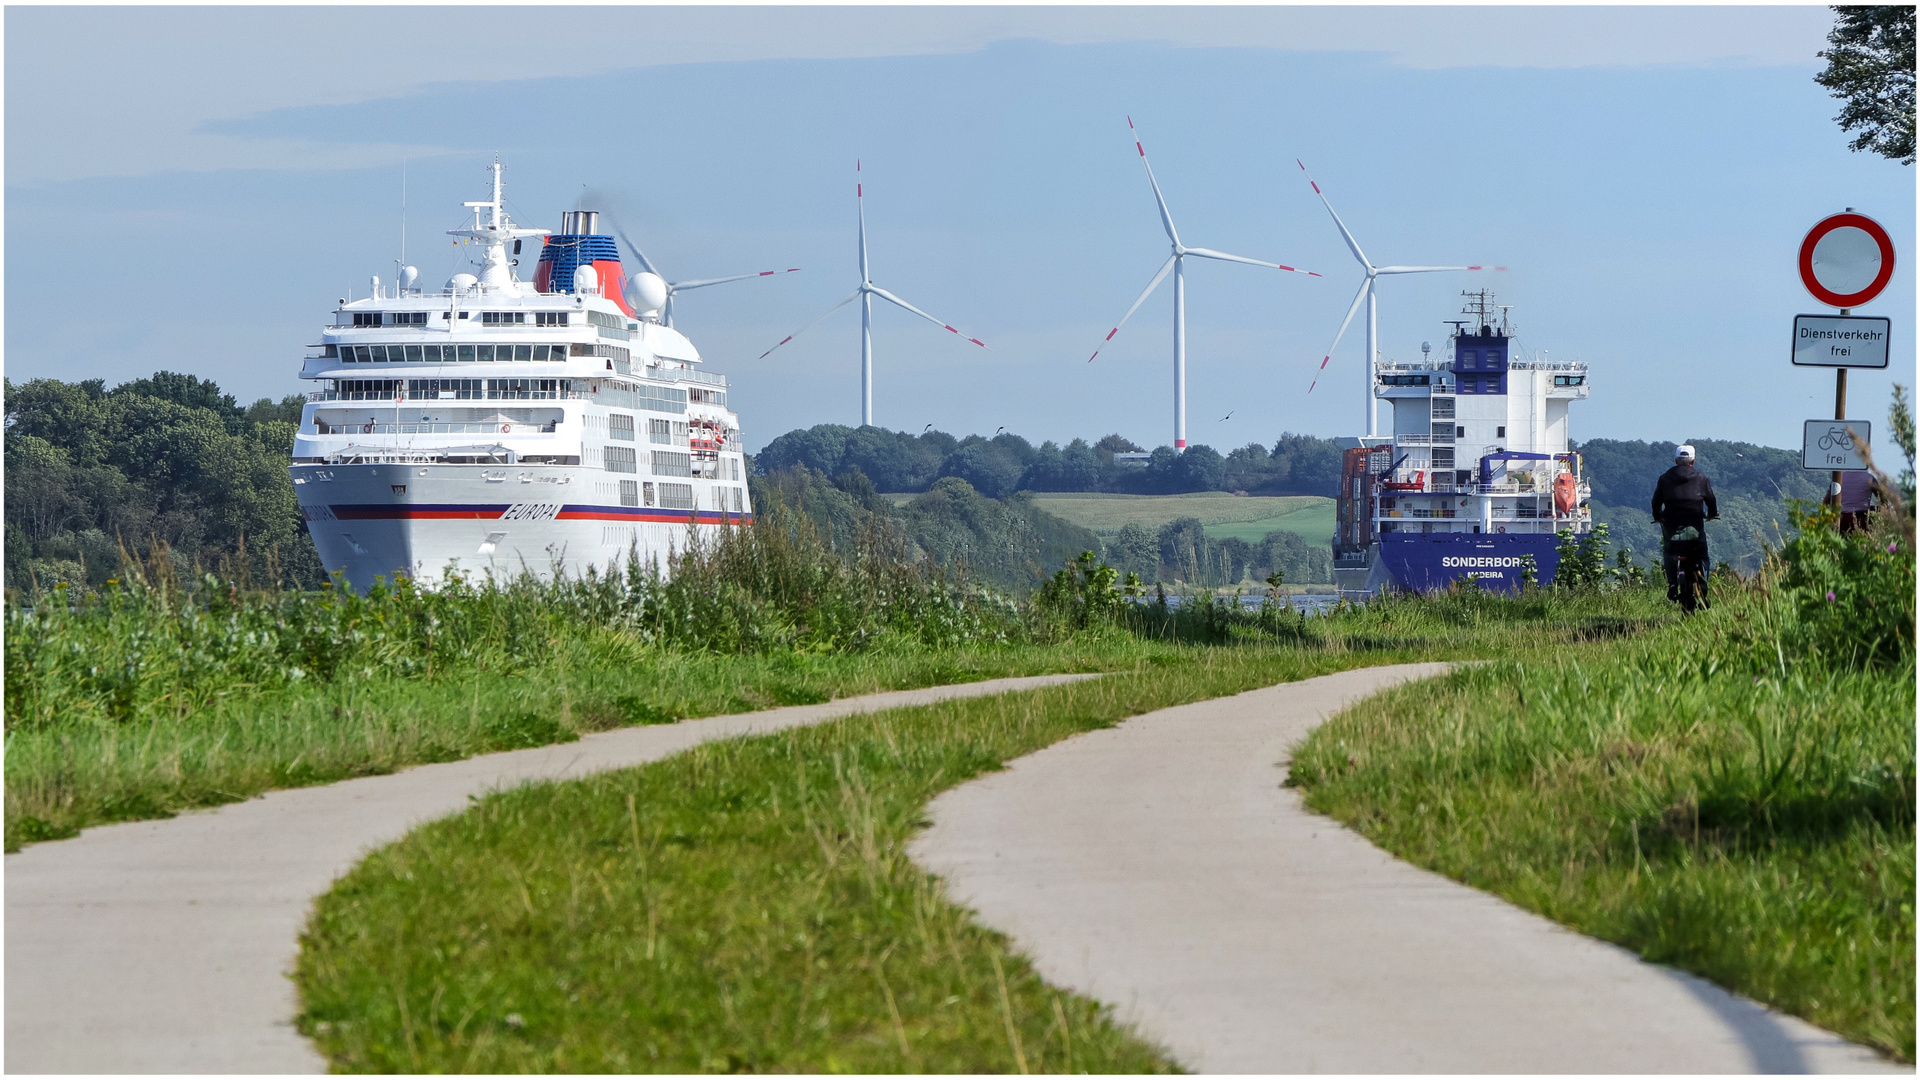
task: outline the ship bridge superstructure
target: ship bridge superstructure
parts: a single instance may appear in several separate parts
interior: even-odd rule
[[[1422,360],[1374,364],[1372,394],[1391,406],[1392,434],[1347,440],[1334,546],[1336,570],[1366,571],[1367,592],[1389,585],[1423,590],[1462,576],[1495,577],[1517,584],[1519,564],[1530,557],[1537,581],[1550,580],[1560,531],[1581,535],[1592,530],[1589,487],[1568,431],[1568,406],[1590,394],[1588,365],[1577,361],[1554,361],[1519,350],[1506,310],[1494,304],[1491,291],[1468,292],[1466,308],[1438,357],[1424,344]],[[1505,554],[1447,554],[1446,544],[1511,549]],[[1463,558],[1496,561],[1467,573],[1442,573],[1471,565],[1445,560]],[[1405,546],[1417,537],[1442,546],[1430,550]]]

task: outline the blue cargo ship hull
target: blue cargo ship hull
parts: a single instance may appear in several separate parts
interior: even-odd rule
[[[1537,584],[1550,584],[1557,566],[1559,540],[1554,534],[1412,533],[1391,532],[1379,535],[1376,548],[1379,564],[1400,587],[1418,593],[1444,589],[1460,580],[1475,579],[1482,588],[1504,591],[1519,589],[1526,557],[1531,555]]]

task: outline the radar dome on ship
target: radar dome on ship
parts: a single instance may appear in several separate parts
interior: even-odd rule
[[[578,294],[597,294],[599,290],[598,272],[590,265],[582,265],[575,269],[573,279],[574,291]]]
[[[408,265],[401,268],[399,276],[400,287],[404,290],[409,290],[413,288],[419,277],[419,272],[416,267]]]
[[[463,273],[454,276],[447,282],[447,288],[455,292],[465,292],[477,285],[478,281],[477,277],[471,274]]]
[[[666,304],[669,294],[668,284],[658,275],[651,272],[641,271],[627,281],[625,300],[636,315],[646,315],[657,314]]]

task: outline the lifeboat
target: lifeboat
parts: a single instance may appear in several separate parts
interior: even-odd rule
[[[1576,480],[1571,473],[1561,472],[1556,477],[1554,483],[1554,503],[1556,511],[1561,515],[1569,515],[1576,509],[1578,496]]]

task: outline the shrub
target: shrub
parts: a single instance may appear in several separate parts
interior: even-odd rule
[[[1886,667],[1913,660],[1915,645],[1915,558],[1909,542],[1889,528],[1840,534],[1837,508],[1795,505],[1790,514],[1798,534],[1780,549],[1779,597],[1795,617],[1782,628],[1792,654],[1816,657],[1835,668]]]

